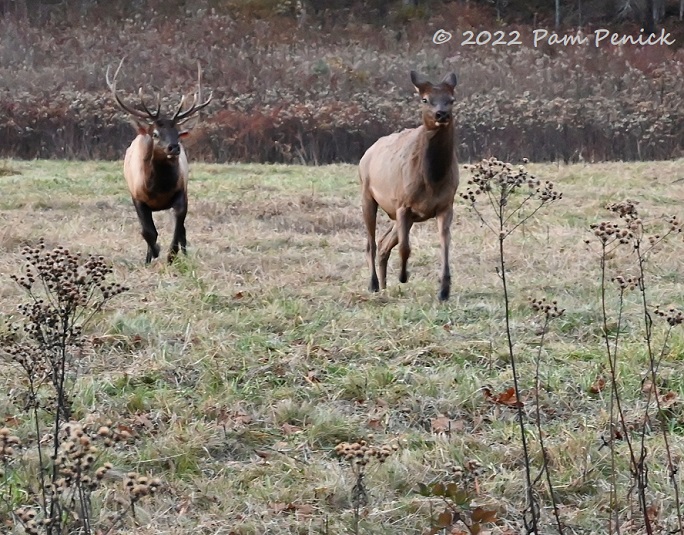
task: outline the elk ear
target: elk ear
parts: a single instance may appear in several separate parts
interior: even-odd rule
[[[132,124],[136,130],[139,135],[143,135],[150,134],[152,125],[142,119],[135,117],[131,117]]]
[[[415,86],[418,93],[423,93],[429,83],[426,79],[415,71],[412,70],[410,73],[410,77],[413,84]]]
[[[452,91],[456,87],[457,83],[457,78],[456,76],[453,72],[444,77],[442,83],[447,85],[450,86]]]

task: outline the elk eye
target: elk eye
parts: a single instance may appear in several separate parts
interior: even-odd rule
[[[154,139],[158,139],[159,138],[159,134],[157,130],[153,131],[152,136]]]
[[[428,98],[424,97],[421,99],[423,103],[427,104],[428,102]]]

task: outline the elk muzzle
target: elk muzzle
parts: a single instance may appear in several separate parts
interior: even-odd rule
[[[451,114],[449,111],[439,110],[435,112],[435,123],[438,125],[445,125],[449,123],[451,119]]]
[[[180,144],[176,143],[174,144],[169,144],[166,148],[167,157],[170,158],[174,158],[179,156],[180,154],[181,149],[180,148]]]

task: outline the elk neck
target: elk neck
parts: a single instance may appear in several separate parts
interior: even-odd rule
[[[454,158],[454,130],[453,123],[445,126],[432,129],[425,129],[423,138],[424,142],[424,170],[427,181],[431,183],[438,183],[450,176],[450,172]]]
[[[155,193],[166,193],[177,189],[181,179],[179,159],[169,160],[166,157],[162,158],[152,158],[151,160],[151,168],[147,186],[149,190]]]

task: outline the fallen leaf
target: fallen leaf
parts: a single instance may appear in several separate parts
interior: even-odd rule
[[[653,384],[651,380],[647,379],[643,381],[642,388],[642,393],[649,395],[653,390]]]
[[[318,373],[314,370],[310,370],[305,377],[305,380],[311,384],[320,383],[321,381],[317,374]]]
[[[380,430],[384,428],[384,426],[381,419],[377,418],[372,418],[368,420],[367,425],[372,429],[376,430]]]
[[[606,385],[606,380],[602,377],[600,375],[590,387],[588,391],[594,394],[598,394],[599,393],[604,389]]]
[[[236,423],[244,425],[251,423],[252,419],[249,415],[243,412],[236,412],[233,416],[232,420]]]
[[[5,419],[5,424],[8,426],[18,426],[20,423],[19,419],[13,416],[7,416]]]
[[[121,423],[116,425],[116,429],[118,433],[126,433],[130,435],[131,436],[135,435],[136,433],[132,427]]]
[[[282,502],[277,502],[273,503],[269,503],[268,506],[274,513],[279,514],[286,511],[288,509],[289,505],[289,504]]]
[[[146,415],[142,414],[136,414],[133,423],[139,427],[143,427],[147,429],[154,429],[154,424]]]
[[[440,416],[431,420],[431,429],[433,433],[438,434],[448,434],[455,431],[463,431],[464,427],[463,421],[459,420],[455,420],[451,419],[446,416]]]
[[[292,425],[288,423],[284,423],[281,427],[283,434],[287,436],[292,435],[298,433],[302,431],[302,428]]]
[[[660,397],[660,408],[665,409],[669,408],[673,405],[678,401],[678,396],[674,391],[670,391]]]
[[[294,513],[298,515],[305,516],[309,516],[313,514],[314,510],[313,506],[309,504],[300,504],[279,502],[269,503],[269,507],[275,514],[288,513]]]
[[[218,424],[224,427],[228,427],[233,428],[243,426],[251,423],[252,419],[250,415],[242,411],[228,411],[225,407],[221,407],[217,412],[215,416],[217,423]]]
[[[255,454],[262,459],[266,460],[270,459],[273,455],[273,451],[261,450],[254,450]]]
[[[483,390],[485,398],[494,403],[500,404],[512,407],[521,407],[524,405],[522,401],[518,400],[514,388],[510,387],[505,391],[499,394],[493,395],[487,387]]]
[[[312,505],[308,504],[296,504],[294,506],[296,510],[297,515],[306,516],[310,516],[314,513],[314,509]]]

